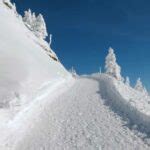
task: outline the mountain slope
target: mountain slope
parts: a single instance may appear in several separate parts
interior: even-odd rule
[[[63,150],[61,149],[70,150],[110,150],[114,149],[129,150],[145,150],[150,148],[141,137],[138,137],[133,131],[129,129],[128,122],[124,121],[123,113],[125,113],[127,118],[126,119],[132,122],[136,126],[142,126],[148,134],[150,130],[149,125],[149,107],[149,99],[138,93],[131,88],[127,87],[122,83],[104,74],[98,74],[77,79],[73,79],[71,76],[61,64],[56,55],[45,41],[38,39],[24,24],[21,17],[13,11],[9,4],[5,4],[0,0],[0,36],[0,53],[0,112],[0,150]]]
[[[63,150],[61,149],[70,150],[101,150],[99,149],[108,150],[116,149],[123,150],[145,150],[150,148],[126,126],[126,122],[122,120],[119,116],[110,110],[108,106],[105,105],[105,99],[102,99],[101,94],[101,88],[99,88],[104,86],[98,81],[90,77],[84,78],[77,79],[73,85],[68,84],[69,87],[65,91],[61,92],[64,87],[57,89],[57,94],[62,93],[58,96],[52,96],[50,95],[41,101],[36,102],[36,105],[34,105],[20,117],[14,120],[12,128],[9,133],[12,133],[6,137],[5,145],[8,149],[17,150],[34,150],[32,149],[41,150]]]
[[[13,4],[9,3],[7,5],[7,0],[3,4],[3,0],[0,0],[0,61],[0,132],[1,134],[0,141],[2,140],[3,136],[2,136],[5,131],[7,124],[17,116],[21,112],[29,106],[34,100],[44,98],[48,94],[52,94],[54,90],[62,84],[66,82],[72,77],[68,72],[58,60],[57,56],[49,46],[47,42],[39,39],[25,26],[20,15],[18,15],[10,6]]]
[[[45,41],[40,40],[36,37],[34,35],[24,24],[20,16],[17,14],[0,0],[0,23],[1,21],[0,30],[0,54],[1,52],[0,59],[0,107],[9,107],[10,103],[13,99],[19,98],[21,102],[19,103],[26,103],[28,99],[30,101],[33,95],[38,91],[45,86],[53,86],[52,81],[56,81],[56,79],[60,80],[68,77],[69,75],[63,66],[57,61],[57,57]],[[50,53],[56,58],[55,60],[49,56],[45,50],[49,50]]]

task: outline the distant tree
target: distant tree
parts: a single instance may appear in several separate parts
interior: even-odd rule
[[[50,34],[49,37],[49,46],[51,46],[52,42],[52,34]]]
[[[75,67],[72,67],[69,72],[71,73],[73,77],[77,77],[77,74],[75,69],[73,68]]]
[[[24,12],[24,15],[23,20],[25,23],[33,32],[37,37],[41,39],[45,39],[48,35],[45,22],[43,16],[40,14],[36,17],[35,13],[32,13],[30,9],[29,10]]]
[[[35,35],[41,39],[45,39],[48,35],[45,22],[43,17],[40,13],[36,19],[35,26],[34,27],[34,31]]]
[[[31,26],[30,24],[31,28],[31,29],[35,35],[36,27],[37,18],[34,12],[31,14]]]
[[[36,22],[36,16],[34,12],[33,12],[31,16],[32,22],[31,21],[32,25],[33,27]]]
[[[118,80],[123,80],[122,76],[121,75],[121,67],[117,64],[116,59],[116,57],[113,49],[110,47],[109,50],[107,57],[106,55],[105,64],[105,69],[107,74],[113,77],[114,77]]]
[[[27,10],[29,11],[25,11],[24,14],[23,21],[29,26],[30,26],[31,29],[33,26],[33,20],[32,13],[30,9]]]
[[[125,82],[126,85],[129,86],[130,86],[130,80],[128,76],[127,75]]]
[[[148,95],[148,93],[146,89],[143,85],[140,78],[138,78],[135,86],[135,90],[136,90],[145,94]]]
[[[140,78],[138,78],[135,86],[135,90],[142,92],[144,88]]]
[[[99,74],[103,73],[102,72],[102,68],[100,66],[99,68]]]

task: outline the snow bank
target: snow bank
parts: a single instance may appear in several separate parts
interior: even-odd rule
[[[120,111],[121,112],[125,113],[132,123],[139,126],[140,128],[141,126],[144,131],[149,132],[150,130],[150,105],[149,103],[150,99],[149,97],[145,97],[143,94],[136,91],[130,87],[126,86],[124,83],[120,82],[115,79],[108,76],[104,74],[100,74],[102,75],[93,75],[93,78],[99,81],[100,83],[101,96],[105,99],[109,100],[110,103],[115,109]]]

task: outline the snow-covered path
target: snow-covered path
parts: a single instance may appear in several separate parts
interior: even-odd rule
[[[14,150],[143,150],[150,149],[145,143],[130,130],[125,126],[126,123],[116,114],[109,109],[109,107],[104,104],[104,100],[101,98],[100,93],[101,92],[99,87],[102,86],[96,80],[85,78],[81,78],[76,80],[74,85],[70,89],[59,96],[53,100],[48,100],[48,99],[44,101],[45,105],[41,104],[42,111],[38,112],[38,108],[34,110],[34,114],[30,114],[23,124],[23,125],[18,128],[16,128],[17,132],[15,130],[14,133],[17,138],[9,145],[10,150],[16,149]],[[25,130],[25,133],[19,132]],[[11,135],[13,140],[13,135]],[[39,104],[36,106],[39,107]]]

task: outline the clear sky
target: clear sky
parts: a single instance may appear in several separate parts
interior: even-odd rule
[[[37,14],[42,13],[45,19],[49,33],[53,34],[53,40],[52,47],[57,54],[64,66],[68,69],[72,66],[76,69],[79,74],[87,74],[95,72],[98,72],[100,65],[103,69],[104,65],[104,61],[107,51],[110,46],[114,48],[117,56],[117,60],[119,64],[122,68],[122,72],[123,76],[129,76],[132,83],[135,83],[136,78],[140,77],[147,88],[150,89],[150,21],[150,0],[12,0],[16,3],[18,12],[23,14],[23,11],[29,8]]]

